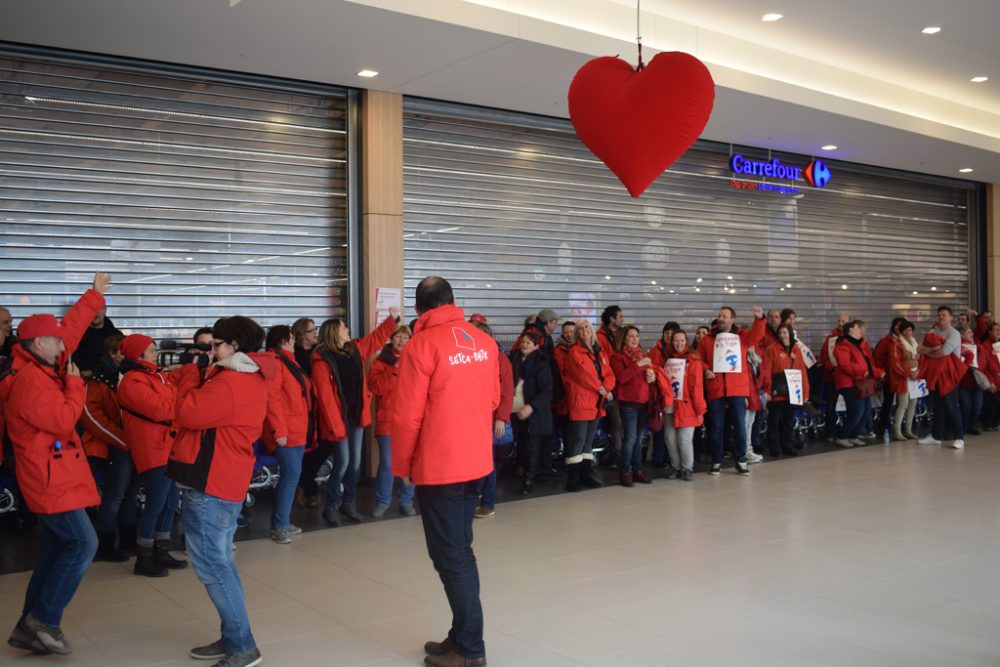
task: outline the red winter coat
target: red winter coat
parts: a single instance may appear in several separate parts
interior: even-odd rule
[[[686,359],[683,399],[673,399],[673,424],[675,428],[697,427],[702,425],[707,408],[704,385],[704,373],[706,366],[697,355],[688,348],[684,353],[671,352],[670,358],[681,358]]]
[[[625,402],[645,404],[649,399],[649,384],[646,380],[646,368],[638,366],[635,361],[621,353],[615,352],[611,358],[611,367],[614,374],[617,389],[615,393],[616,399],[621,402]]]
[[[761,368],[761,382],[762,388],[769,401],[776,402],[786,402],[790,400],[789,395],[772,396],[773,382],[773,375],[782,373],[786,370],[797,370],[801,371],[802,380],[803,402],[810,397],[810,389],[807,370],[800,346],[793,344],[790,353],[780,343],[771,346],[764,353]]]
[[[606,355],[602,352],[595,353],[578,342],[570,348],[565,364],[564,385],[566,391],[568,418],[573,421],[588,421],[605,415],[604,400],[598,389],[603,385],[608,392],[612,392],[616,386],[616,380]],[[600,363],[603,384],[596,369],[595,360]]]
[[[53,366],[45,364],[21,346],[16,346],[13,351],[12,373],[0,383],[0,401],[4,406],[7,430],[13,447],[17,483],[29,509],[36,514],[54,514],[76,510],[100,504],[100,498],[81,442],[76,432],[76,425],[82,413],[85,399],[84,385],[81,377],[61,375]],[[75,350],[80,340],[96,314],[105,304],[103,296],[95,290],[88,290],[61,321],[65,351],[57,361],[57,368],[64,368],[65,361]],[[61,451],[54,447],[55,441],[61,442]]]
[[[283,437],[287,438],[285,447],[300,447],[309,444],[311,433],[310,422],[312,418],[313,400],[312,384],[308,373],[301,368],[295,358],[294,353],[279,349],[268,353],[275,363],[275,374],[268,382],[268,403],[263,432],[263,437],[267,450],[273,453],[278,447],[277,438]]]
[[[166,474],[179,483],[218,498],[241,503],[246,497],[255,461],[253,445],[260,435],[266,415],[268,396],[267,381],[276,374],[278,362],[270,354],[236,354],[209,367],[204,381],[197,365],[185,365],[178,373],[176,420],[180,428],[172,449]]]
[[[945,395],[955,390],[968,369],[966,363],[954,354],[950,354],[937,358],[922,355],[919,362],[918,377],[925,379],[928,390],[936,390],[939,395]],[[925,335],[922,344],[927,347],[937,347],[944,343],[944,338],[932,332]]]
[[[376,398],[375,435],[391,436],[391,429],[394,410],[395,392],[398,382],[399,366],[399,357],[393,349],[391,344],[387,344],[377,358],[372,362],[368,378],[369,387]]]
[[[707,398],[708,402],[723,397],[749,397],[751,390],[756,391],[756,383],[751,376],[748,363],[744,357],[742,373],[717,373],[714,378],[705,380]],[[744,329],[737,330],[744,356],[749,348],[757,344],[763,336],[766,324],[764,319],[758,318],[750,330]],[[710,371],[714,360],[715,334],[709,334],[703,338],[699,346],[700,358]]]
[[[596,340],[600,348],[600,349],[609,360],[614,353],[614,333],[603,326],[596,331]]]
[[[554,354],[560,377],[563,379],[564,392],[562,397],[552,403],[552,411],[554,415],[566,415],[568,411],[565,392],[565,388],[566,364],[568,359],[571,346],[559,343],[554,346]]]
[[[337,442],[347,438],[347,427],[344,415],[346,405],[339,393],[333,369],[318,351],[313,353],[311,375],[315,393],[317,413],[318,439]],[[363,338],[353,340],[353,346],[357,353],[356,361],[361,364],[362,400],[359,427],[364,428],[372,424],[371,403],[372,395],[363,368],[367,360],[381,349],[398,326],[398,322],[389,316],[376,330]]]
[[[500,403],[499,366],[500,355],[496,342],[487,334],[466,322],[463,311],[455,305],[446,305],[424,312],[416,323],[414,335],[402,351],[397,389],[406,399],[395,404],[392,428],[392,471],[395,476],[408,477],[417,485],[437,485],[465,482],[483,477],[493,471],[493,415]]]
[[[825,339],[819,355],[819,361],[826,373],[826,382],[831,382],[831,380],[836,363],[833,353],[837,340],[843,333],[841,327],[835,327],[828,335]]]
[[[911,372],[913,369],[907,364],[906,357],[906,352],[900,339],[896,338],[888,350],[886,374],[888,383],[891,391],[895,393],[903,393],[908,392],[908,380],[912,377]]]
[[[889,365],[889,357],[891,349],[896,340],[896,336],[889,332],[879,340],[874,350],[873,357],[876,366],[883,369],[887,369]]]
[[[653,367],[663,368],[665,367],[666,361],[670,354],[668,344],[661,339],[647,351],[647,356],[651,359]]]
[[[173,422],[175,413],[177,373],[168,374],[156,369],[155,365],[144,361],[126,361],[122,365],[123,370],[127,369],[119,383],[117,394],[118,402],[122,409],[125,434],[136,469],[139,474],[151,469],[167,465],[176,432]]]
[[[870,347],[862,340],[860,349],[844,337],[835,344],[834,353],[837,362],[834,371],[834,380],[837,391],[855,386],[854,381],[860,379],[868,378],[881,379],[884,375],[884,370],[875,365]],[[872,369],[869,373],[869,363]],[[867,357],[868,363],[864,362]]]
[[[989,340],[981,344],[979,356],[980,369],[991,381],[995,387],[1000,387],[1000,359],[994,351],[992,346],[994,342]]]
[[[85,382],[85,406],[80,422],[83,427],[82,442],[88,457],[103,459],[108,459],[109,446],[128,451],[120,408],[114,390],[106,380],[100,377],[93,377]]]
[[[500,400],[498,405],[494,412],[493,417],[494,421],[501,421],[505,423],[510,423],[515,389],[512,365],[508,357],[501,353],[498,346],[498,351],[499,357],[498,366],[500,386]]]

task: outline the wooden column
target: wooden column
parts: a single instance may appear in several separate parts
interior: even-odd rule
[[[375,287],[403,288],[403,142],[402,95],[368,90],[363,92],[361,102],[361,214],[363,301],[365,335],[380,324],[374,321]],[[369,477],[374,476],[378,463],[378,449],[374,444],[374,429],[369,429],[366,471]],[[404,322],[414,315],[403,313]]]
[[[986,206],[987,234],[987,303],[996,318],[1000,308],[1000,184],[992,184],[987,186]]]

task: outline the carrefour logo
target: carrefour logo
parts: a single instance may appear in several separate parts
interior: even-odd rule
[[[770,161],[761,161],[748,159],[737,153],[730,158],[730,169],[738,174],[768,177],[791,180],[804,180],[810,185],[817,188],[822,188],[829,182],[832,176],[829,168],[822,160],[814,160],[805,168],[783,164],[778,158]]]
[[[831,173],[829,167],[821,160],[813,160],[806,168],[804,172],[804,177],[811,187],[822,188],[831,180]]]

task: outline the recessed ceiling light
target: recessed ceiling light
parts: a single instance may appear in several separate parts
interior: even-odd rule
[[[941,28],[936,26],[929,26],[924,28],[921,32],[929,35],[936,34],[941,31]]]
[[[783,15],[778,13],[769,13],[762,16],[762,21],[767,22],[774,22],[779,20],[783,18]]]
[[[963,168],[958,170],[961,173],[970,173],[974,171],[974,169],[970,168]]]
[[[987,81],[988,81],[989,77],[985,76],[976,76],[971,79],[971,82],[977,83],[981,83]]]
[[[368,69],[364,69],[358,72],[357,71],[357,76],[365,78],[372,78],[378,75],[380,73],[374,70]]]
[[[838,147],[832,144],[828,144],[821,147],[821,150],[828,151],[832,151],[837,149]]]

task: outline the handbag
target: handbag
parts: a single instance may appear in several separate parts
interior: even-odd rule
[[[771,381],[772,388],[771,395],[777,397],[789,397],[789,386],[788,388],[787,378],[783,372],[772,374],[772,383]]]
[[[662,406],[663,398],[655,382],[650,387],[650,393],[647,405],[647,428],[652,433],[660,432],[664,426],[664,412]]]
[[[989,391],[993,386],[989,378],[984,373],[977,369],[971,369],[977,386],[982,390]]]
[[[863,399],[871,397],[875,395],[875,380],[872,378],[861,378],[854,380],[854,386],[855,386],[858,398]]]
[[[499,438],[494,436],[493,440],[493,444],[495,447],[509,445],[513,443],[514,437],[511,422],[506,422],[503,435]]]

